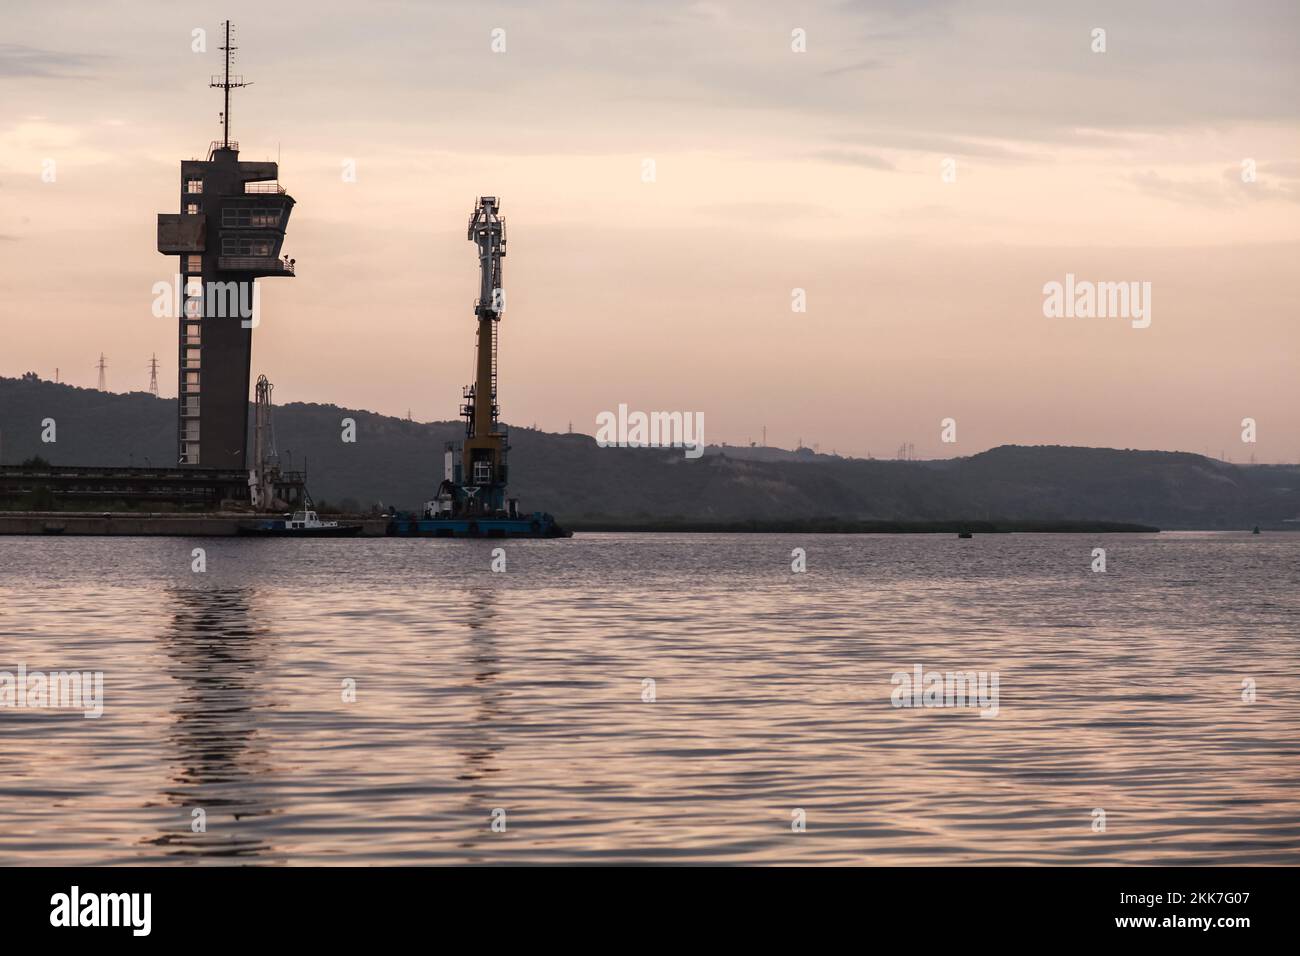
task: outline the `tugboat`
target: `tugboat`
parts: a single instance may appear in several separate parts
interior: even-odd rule
[[[282,519],[272,519],[260,521],[250,525],[240,525],[237,532],[241,535],[271,537],[347,537],[357,535],[361,530],[362,526],[358,524],[341,524],[337,521],[321,521],[314,510],[305,510],[291,513]]]
[[[571,538],[549,513],[521,513],[517,499],[507,498],[507,431],[498,419],[497,388],[497,329],[505,304],[501,261],[506,253],[506,232],[496,196],[480,197],[469,219],[467,238],[476,244],[480,265],[480,292],[474,310],[478,323],[475,384],[465,387],[460,412],[465,421],[465,441],[446,443],[444,455],[444,473],[435,498],[426,502],[420,514],[394,514],[386,528],[389,536]]]

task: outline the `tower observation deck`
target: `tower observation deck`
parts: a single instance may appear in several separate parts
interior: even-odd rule
[[[181,296],[178,335],[178,464],[241,470],[246,469],[252,329],[259,321],[255,284],[256,278],[294,276],[294,261],[280,255],[294,201],[278,183],[278,163],[240,161],[238,143],[229,139],[230,91],[250,84],[230,72],[233,51],[229,20],[225,24],[225,73],[212,77],[210,85],[223,90],[222,139],[211,144],[206,160],[181,161],[180,213],[159,213],[157,244],[159,253],[178,256]]]

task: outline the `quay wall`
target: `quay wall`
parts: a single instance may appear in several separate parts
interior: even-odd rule
[[[164,513],[136,514],[130,513],[0,512],[0,535],[25,535],[154,536],[195,537],[237,536],[239,525],[268,517],[249,514],[195,513]],[[363,525],[359,536],[383,536],[388,522],[386,518],[352,518],[328,516],[332,520]]]

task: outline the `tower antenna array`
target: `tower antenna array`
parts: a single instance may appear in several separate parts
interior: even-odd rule
[[[229,130],[230,116],[230,90],[234,88],[241,88],[252,84],[243,82],[242,74],[232,77],[230,70],[232,54],[237,48],[231,44],[231,22],[227,19],[224,23],[225,44],[218,49],[224,51],[224,76],[211,76],[210,88],[219,88],[223,90],[224,98],[224,108],[222,114],[223,129],[222,148],[230,148]]]

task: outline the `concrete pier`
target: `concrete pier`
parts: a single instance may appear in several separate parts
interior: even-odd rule
[[[189,537],[236,536],[239,526],[267,517],[263,515],[232,513],[142,513],[0,512],[0,535],[160,536]],[[388,522],[387,518],[339,516],[340,523],[362,524],[361,537],[384,536]]]

